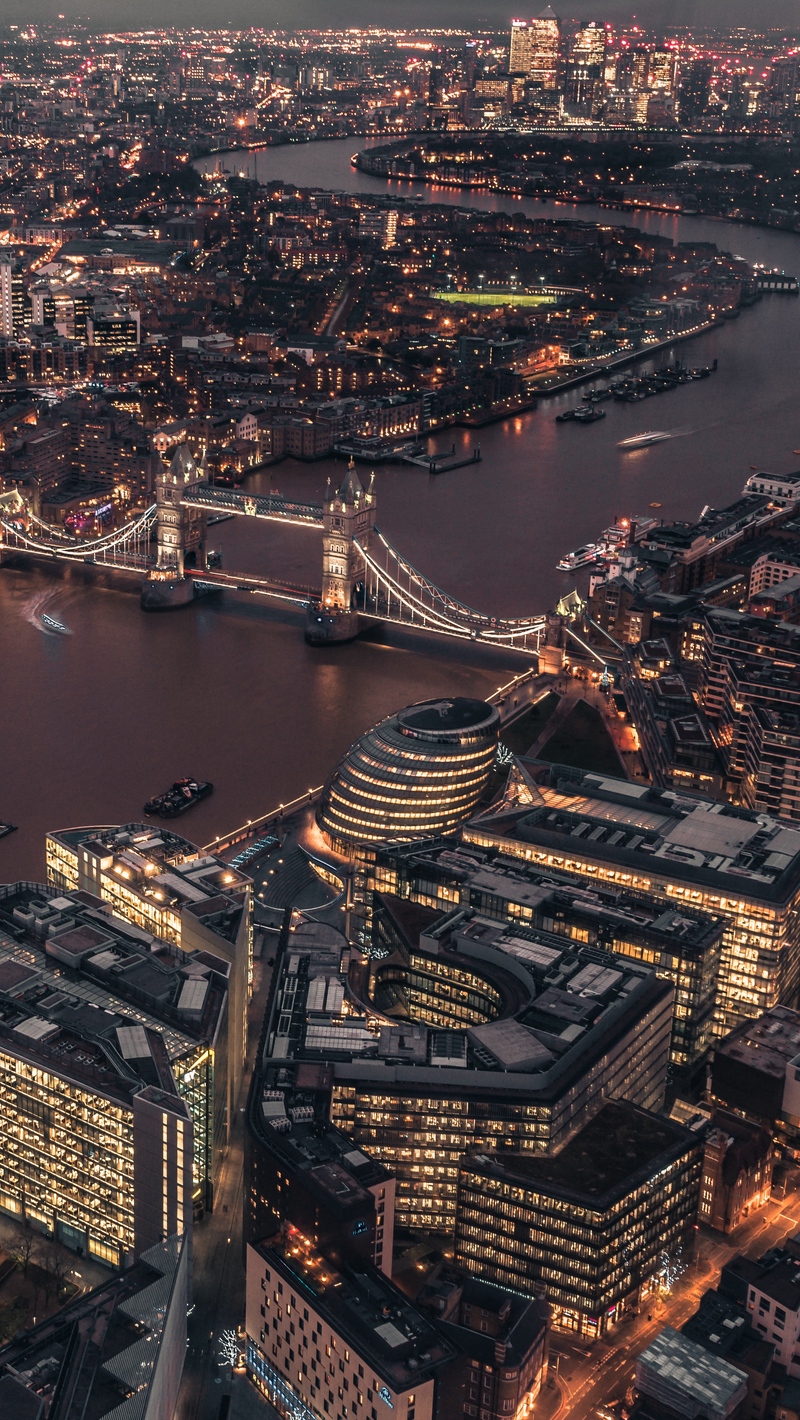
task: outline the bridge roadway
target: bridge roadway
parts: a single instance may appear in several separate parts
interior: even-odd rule
[[[187,505],[222,512],[284,522],[321,529],[323,525],[323,507],[317,504],[294,502],[277,495],[263,495],[251,494],[215,485],[198,483],[186,486],[181,495],[181,501]]]
[[[207,590],[237,590],[273,596],[283,600],[289,600],[305,606],[309,601],[318,601],[321,597],[321,588],[302,584],[297,584],[283,579],[226,572],[216,569],[197,571],[188,568],[186,575],[199,587],[203,587]]]

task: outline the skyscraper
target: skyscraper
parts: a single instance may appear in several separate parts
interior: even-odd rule
[[[603,26],[592,20],[581,27],[574,37],[567,66],[565,86],[565,106],[569,112],[577,116],[591,117],[601,99],[604,73],[606,40]]]
[[[529,74],[532,81],[547,90],[557,89],[560,54],[560,42],[561,36],[560,21],[549,4],[531,23],[528,29],[530,51]]]
[[[13,338],[14,333],[13,324],[13,298],[12,294],[13,278],[13,267],[9,258],[3,257],[0,261],[0,335],[9,339]]]
[[[509,72],[513,74],[522,74],[527,77],[530,71],[531,51],[531,31],[526,20],[512,19],[511,24],[509,58]]]

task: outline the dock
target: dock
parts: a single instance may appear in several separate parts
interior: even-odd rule
[[[424,468],[431,474],[438,474],[451,471],[461,467],[477,463],[482,460],[480,446],[474,446],[470,455],[461,457],[457,456],[455,444],[449,452],[429,455],[410,451],[402,456],[402,461]]]

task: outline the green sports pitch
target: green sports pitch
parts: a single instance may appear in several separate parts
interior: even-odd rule
[[[437,299],[453,304],[464,304],[482,306],[512,305],[522,307],[532,307],[555,303],[557,299],[553,294],[518,291],[497,291],[475,290],[473,291],[437,291],[435,295]]]

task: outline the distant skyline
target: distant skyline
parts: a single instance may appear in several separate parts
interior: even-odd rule
[[[55,20],[60,13],[68,20],[88,17],[93,29],[117,27],[142,28],[155,25],[225,27],[257,26],[266,28],[343,27],[351,25],[462,26],[507,28],[513,15],[536,14],[541,7],[538,3],[517,5],[514,0],[439,0],[432,6],[428,0],[305,0],[206,0],[140,0],[134,8],[125,0],[104,0],[71,4],[57,0],[7,0],[3,18],[6,23]],[[553,6],[563,19],[594,17],[619,22],[630,21],[634,15],[641,23],[654,28],[697,25],[779,27],[800,31],[800,5],[797,0],[668,0],[641,0],[633,6],[616,0],[565,0]]]

